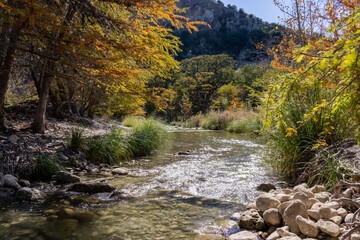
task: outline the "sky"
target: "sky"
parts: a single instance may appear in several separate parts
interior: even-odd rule
[[[278,16],[282,16],[282,14],[280,10],[274,5],[273,0],[220,0],[226,5],[228,4],[235,5],[239,8],[238,9],[242,8],[244,9],[246,13],[255,15],[255,16],[260,18],[264,20],[265,21],[272,23],[272,22],[279,23],[279,21]]]

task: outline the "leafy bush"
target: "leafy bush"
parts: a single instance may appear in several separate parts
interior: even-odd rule
[[[82,148],[86,141],[83,135],[83,130],[81,129],[72,129],[71,134],[71,136],[67,138],[68,147],[73,150],[79,149]]]
[[[63,167],[57,162],[57,158],[55,156],[43,155],[39,155],[37,159],[36,165],[33,174],[34,178],[40,180],[50,180],[52,176],[59,172],[59,171],[63,170]]]

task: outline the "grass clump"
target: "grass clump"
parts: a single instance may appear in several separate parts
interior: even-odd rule
[[[257,117],[252,119],[246,118],[242,119],[233,121],[228,124],[227,131],[237,133],[259,133],[262,127],[262,121]]]
[[[81,149],[84,145],[86,141],[86,140],[83,135],[83,130],[81,129],[72,129],[71,134],[72,135],[67,138],[67,142],[69,149],[74,150]]]
[[[89,140],[87,146],[87,155],[92,161],[100,163],[114,164],[118,163],[122,160],[126,160],[132,158],[132,157],[145,156],[149,154],[154,150],[164,143],[167,134],[166,127],[158,121],[153,119],[144,119],[137,123],[129,134],[125,135],[120,131],[113,131],[105,136],[95,137]]]
[[[65,169],[59,164],[57,159],[55,156],[45,155],[39,155],[37,159],[35,168],[33,174],[34,178],[40,180],[50,180],[52,176],[61,171]]]
[[[126,117],[123,121],[122,124],[124,125],[122,126],[129,127],[134,127],[141,123],[144,119],[144,118],[140,116],[128,116],[130,117]]]

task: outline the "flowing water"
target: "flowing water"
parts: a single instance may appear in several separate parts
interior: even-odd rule
[[[218,131],[190,130],[175,130],[172,134],[172,140],[167,146],[148,158],[139,159],[131,168],[130,175],[117,177],[107,181],[118,188],[128,190],[136,197],[129,200],[110,202],[108,194],[99,194],[95,196],[101,199],[102,203],[93,202],[82,203],[75,206],[77,210],[85,210],[95,214],[94,220],[89,223],[78,223],[74,220],[50,220],[44,213],[44,209],[56,209],[73,203],[66,200],[55,201],[40,204],[14,203],[3,203],[0,218],[0,239],[105,239],[141,240],[194,239],[196,235],[203,233],[219,232],[222,219],[229,219],[232,213],[243,210],[244,205],[255,199],[256,193],[256,186],[265,182],[275,183],[280,180],[271,174],[270,170],[264,166],[261,153],[263,146],[250,136]]]

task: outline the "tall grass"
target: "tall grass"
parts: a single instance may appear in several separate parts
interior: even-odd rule
[[[38,180],[50,180],[52,176],[59,172],[59,171],[63,170],[63,168],[58,162],[56,157],[55,156],[45,155],[39,155],[37,159],[35,168],[33,172],[33,177]]]
[[[165,142],[167,134],[166,126],[154,119],[145,119],[139,121],[133,128],[130,134],[125,135],[118,131],[114,131],[107,135],[90,139],[87,146],[87,154],[90,159],[95,162],[100,163],[115,164],[123,160],[129,159],[133,157],[146,156],[156,149]]]
[[[123,126],[128,127],[134,127],[138,125],[138,124],[144,120],[144,118],[140,116],[129,116],[125,118],[122,122]]]
[[[199,114],[190,118],[185,124],[185,127],[200,127],[205,129],[218,130],[226,130],[231,132],[242,133],[248,133],[259,132],[262,126],[262,122],[257,112],[250,110],[239,110],[237,111],[212,111],[206,114]]]
[[[68,138],[67,136],[67,143],[69,148],[73,150],[76,150],[82,148],[86,141],[86,140],[83,135],[83,130],[81,129],[72,129],[71,134]]]
[[[305,168],[315,155],[318,150],[326,146],[340,141],[352,135],[354,128],[354,124],[346,118],[342,111],[331,111],[326,108],[320,110],[311,118],[306,118],[306,114],[312,111],[311,107],[316,103],[320,102],[327,97],[323,92],[319,92],[314,90],[309,96],[301,101],[295,100],[288,101],[281,109],[282,120],[274,123],[278,124],[265,133],[269,139],[269,144],[267,148],[268,156],[268,160],[278,171],[294,180],[303,172]],[[296,130],[289,133],[289,128]]]

